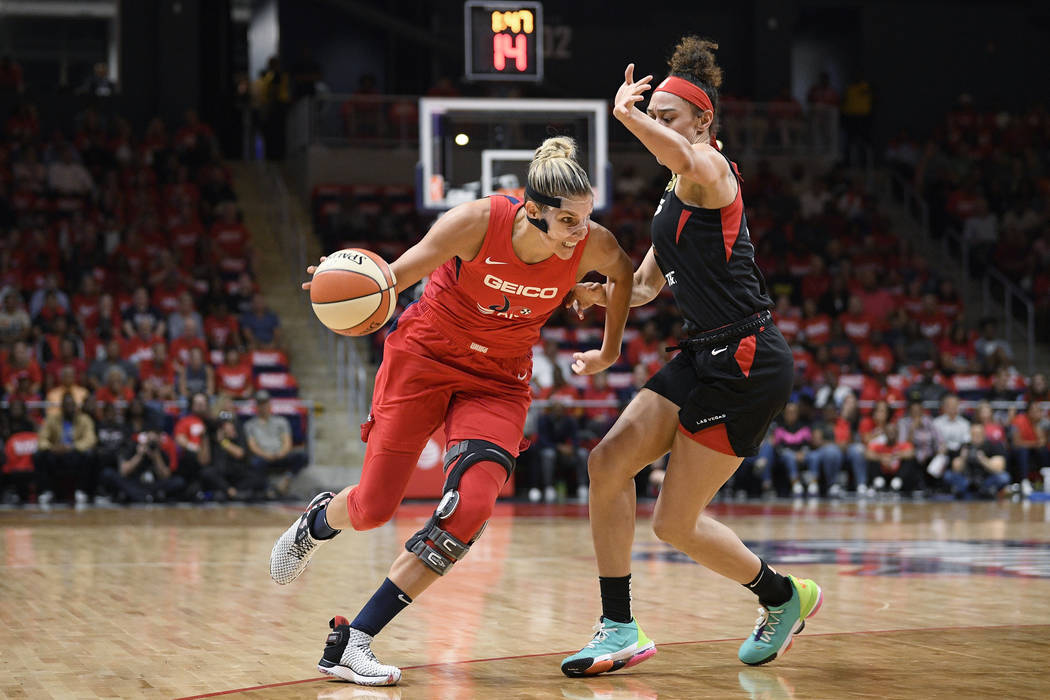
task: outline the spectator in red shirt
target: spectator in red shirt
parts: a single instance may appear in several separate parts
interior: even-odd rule
[[[216,382],[218,391],[232,396],[236,398],[248,398],[253,390],[252,375],[252,368],[247,362],[243,360],[239,351],[235,348],[228,348],[225,354],[224,363],[216,369]]]
[[[591,377],[591,385],[583,391],[583,401],[594,402],[600,402],[604,405],[585,406],[580,422],[580,441],[587,447],[593,447],[608,431],[619,414],[619,404],[615,391],[609,387],[607,373],[603,371]]]
[[[174,439],[178,449],[178,473],[188,482],[196,481],[200,476],[202,471],[210,462],[210,441],[208,437],[209,406],[207,396],[201,393],[195,393],[190,400],[190,412],[179,419],[174,426]]]
[[[4,387],[10,392],[14,393],[20,378],[24,377],[28,379],[27,387],[30,393],[36,395],[40,394],[43,378],[42,373],[37,362],[33,357],[29,347],[25,342],[19,341],[14,344],[11,358],[4,366],[2,375]]]
[[[124,346],[125,359],[137,365],[141,362],[153,358],[153,346],[158,343],[164,343],[164,339],[161,335],[152,333],[152,324],[146,317],[139,322],[137,332]]]
[[[129,402],[134,398],[134,394],[129,377],[119,366],[110,366],[105,375],[105,383],[97,389],[96,394],[97,401],[104,404],[118,401]]]
[[[803,306],[800,335],[805,345],[811,349],[827,343],[831,334],[831,318],[826,314],[819,312],[815,300],[807,299],[803,301]]]
[[[791,304],[790,297],[782,294],[777,299],[775,308],[773,312],[776,325],[789,344],[792,344],[801,331],[801,311],[796,307]]]
[[[1014,460],[1013,482],[1018,483],[1025,496],[1032,491],[1030,475],[1033,471],[1050,466],[1050,456],[1047,449],[1047,436],[1045,427],[1046,413],[1041,404],[1034,402],[1028,404],[1026,411],[1015,415],[1010,422],[1010,429]]]
[[[45,366],[45,384],[50,387],[58,383],[60,373],[63,368],[70,367],[73,371],[76,383],[84,383],[87,367],[85,361],[77,355],[75,341],[71,338],[65,337],[59,340],[59,354]]]
[[[922,309],[916,318],[921,331],[924,336],[936,342],[948,331],[950,322],[948,318],[940,311],[938,300],[935,294],[925,294],[923,298]]]
[[[875,490],[883,490],[887,484],[894,493],[904,490],[912,491],[921,489],[923,481],[916,462],[914,446],[909,442],[900,440],[897,424],[889,423],[882,434],[873,438],[868,442],[866,456],[874,468],[873,486]]]
[[[207,354],[207,345],[200,335],[198,323],[192,316],[180,323],[181,329],[181,335],[175,337],[171,344],[171,353],[174,361],[180,365],[185,365],[189,360],[190,351],[194,348],[198,348],[203,354]]]
[[[75,318],[83,329],[93,329],[98,325],[99,309],[101,296],[98,282],[91,274],[83,276],[79,293],[75,294],[72,299],[72,307]]]
[[[211,314],[205,319],[204,328],[207,339],[212,348],[223,349],[231,345],[240,345],[240,331],[237,319],[229,313],[227,305],[220,300],[215,305]]]
[[[864,311],[863,304],[859,296],[851,296],[848,303],[847,312],[839,316],[837,320],[841,323],[844,335],[857,345],[865,343],[877,325],[874,319]]]
[[[219,263],[223,257],[242,259],[248,258],[250,234],[239,218],[239,212],[235,202],[226,202],[219,206],[220,218],[212,225],[210,239],[213,251],[213,260]]]
[[[891,347],[884,342],[882,332],[876,329],[872,331],[869,342],[861,344],[859,355],[862,367],[866,373],[887,375],[893,372],[895,365],[895,357]]]
[[[152,305],[157,311],[166,316],[179,310],[180,298],[183,294],[188,293],[188,287],[180,280],[177,268],[170,267],[164,274],[159,284],[154,288],[152,296]]]
[[[664,354],[663,341],[660,336],[659,329],[655,321],[650,320],[645,322],[640,333],[628,343],[626,350],[626,356],[628,363],[632,365],[643,364],[648,367],[661,362]]]
[[[969,335],[962,322],[957,321],[951,325],[949,331],[938,343],[941,369],[948,374],[978,372],[978,366],[974,341]]]
[[[149,360],[142,361],[139,365],[139,376],[144,389],[148,387],[153,396],[159,399],[166,400],[174,398],[175,380],[175,372],[172,361],[168,358],[166,345],[162,342],[155,342],[151,348],[152,356]]]

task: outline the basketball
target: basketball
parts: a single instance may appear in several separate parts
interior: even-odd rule
[[[392,316],[397,301],[396,280],[387,262],[374,253],[363,249],[349,248],[330,254],[317,268],[310,284],[310,296],[314,313],[325,326],[337,333],[350,336],[368,335],[382,327]]]

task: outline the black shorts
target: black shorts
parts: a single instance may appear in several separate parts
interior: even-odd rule
[[[680,430],[698,442],[724,453],[745,457],[755,455],[772,421],[782,410],[791,395],[794,379],[794,363],[790,347],[774,324],[768,324],[753,334],[696,350],[684,349],[648,381],[645,387],[679,405]]]

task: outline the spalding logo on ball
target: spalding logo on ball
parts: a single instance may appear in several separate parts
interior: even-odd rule
[[[320,321],[334,332],[350,336],[366,335],[379,329],[390,319],[397,304],[396,279],[387,262],[373,252],[349,247],[331,254],[318,265],[311,282],[310,294],[313,310]]]

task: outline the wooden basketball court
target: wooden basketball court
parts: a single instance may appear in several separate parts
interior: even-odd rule
[[[558,668],[561,657],[585,644],[600,610],[585,508],[503,505],[468,558],[397,618],[374,645],[380,659],[406,669],[400,687],[375,690],[322,679],[315,668],[333,614],[353,616],[383,577],[394,554],[430,513],[432,506],[406,505],[392,524],[370,533],[346,533],[319,551],[303,578],[283,588],[268,577],[268,555],[274,540],[298,512],[289,507],[239,507],[1,511],[0,516],[0,695],[10,698],[120,698],[151,697],[487,699],[492,698],[891,698],[1050,697],[1050,506],[1044,503],[911,504],[777,504],[717,504],[711,509],[781,570],[814,577],[825,590],[825,604],[785,657],[761,668],[739,664],[735,648],[752,627],[758,603],[740,587],[707,572],[655,540],[644,517],[640,519],[634,569],[635,613],[660,650],[654,658],[627,671],[585,680],[564,678]]]

